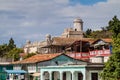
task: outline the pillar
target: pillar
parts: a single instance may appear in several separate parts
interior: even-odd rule
[[[70,72],[72,73],[72,80],[74,80],[74,71]]]
[[[63,80],[63,73],[64,72],[60,71],[60,80]]]
[[[44,78],[43,73],[45,73],[41,71],[41,78],[40,76],[41,79],[39,80],[44,80]]]
[[[52,80],[52,72],[49,72],[49,80]]]

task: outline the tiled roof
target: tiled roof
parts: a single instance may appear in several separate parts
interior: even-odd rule
[[[12,63],[14,64],[18,64],[31,63],[35,63],[45,61],[50,60],[60,55],[62,53],[57,53],[53,54],[38,54],[28,58],[21,61],[18,61]]]
[[[76,38],[64,38],[58,37],[54,37],[53,39],[53,43],[51,44],[56,45],[67,45],[71,44],[76,41],[80,40],[85,41],[89,41],[90,43],[94,42],[95,39],[91,38],[78,38],[80,37]]]
[[[101,40],[102,40],[108,43],[111,43],[112,41],[112,39],[110,38],[104,38],[102,39],[97,39],[93,42],[91,43],[94,44],[98,41]]]
[[[112,42],[112,39],[111,38],[107,38],[105,39],[101,39],[104,41],[110,43]]]
[[[89,38],[79,38],[81,37],[69,38],[57,37],[53,37],[52,40],[52,44],[50,45],[46,45],[45,43],[43,47],[48,47],[53,45],[56,46],[64,46],[73,44],[75,41],[80,41],[80,40],[89,42],[91,44],[99,39]],[[112,39],[108,38],[104,39],[101,40],[104,40],[106,42],[112,42]]]
[[[61,53],[56,53],[52,54],[54,53],[50,53],[48,54],[38,54],[28,58],[21,61],[12,62],[12,64],[24,64],[35,63],[39,62],[48,61],[57,57],[61,55],[65,55],[71,58],[73,58],[65,54]],[[78,59],[76,60],[85,61],[86,62],[88,60],[82,59]],[[75,59],[74,57],[73,59]]]

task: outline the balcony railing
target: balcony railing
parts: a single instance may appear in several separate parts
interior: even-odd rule
[[[88,58],[98,56],[109,56],[111,53],[109,49],[104,49],[106,50],[95,50],[87,52],[76,52],[67,54],[69,55],[69,56],[77,59],[84,58]]]

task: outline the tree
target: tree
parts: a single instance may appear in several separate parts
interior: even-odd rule
[[[0,57],[2,57],[8,52],[7,45],[8,44],[2,44],[4,45],[0,45]]]
[[[13,38],[10,38],[8,45],[9,50],[13,50],[11,49],[16,48],[16,44],[15,46]]]
[[[120,20],[116,17],[118,16],[114,16],[113,20],[110,21],[109,24],[111,26],[111,30],[113,33],[113,43],[114,41],[113,46],[113,52],[120,52]]]
[[[92,35],[89,35],[93,32],[92,31],[91,29],[87,29],[85,33],[85,37],[90,37]]]
[[[113,44],[112,43],[113,49],[112,54],[108,61],[107,62],[106,64],[105,62],[105,66],[103,70],[100,75],[102,79],[103,80],[120,80],[120,20],[116,18],[118,17],[116,16],[115,15],[113,19],[109,21],[109,27],[108,25],[109,29],[110,30],[111,30],[113,34],[112,36]]]
[[[15,61],[19,60],[20,56],[19,57],[19,53],[22,53],[24,51],[22,49],[18,48],[14,48],[8,52],[7,57],[14,59],[12,60]]]

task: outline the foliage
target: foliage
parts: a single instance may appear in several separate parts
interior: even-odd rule
[[[6,44],[0,45],[0,57],[7,57],[11,58],[15,60],[18,60],[19,58],[19,53],[23,52],[24,51],[19,48],[18,49],[14,43],[13,37],[12,39],[11,37],[8,44]]]
[[[113,19],[113,20],[110,21],[109,24],[110,25],[112,30],[111,30],[113,33],[113,43],[114,41],[113,46],[113,52],[120,52],[120,20],[118,19],[117,19],[116,15]]]
[[[4,45],[0,45],[0,57],[3,57],[7,52],[8,51],[7,44],[2,44]]]
[[[105,67],[100,75],[102,78],[102,80],[119,80],[120,78],[120,53],[118,52],[115,53],[114,52],[108,61],[105,65]]]
[[[8,45],[9,50],[13,50],[11,49],[16,48],[16,44],[15,46],[13,38],[10,38]]]
[[[105,63],[105,66],[103,70],[100,75],[102,79],[103,80],[120,80],[120,23],[119,18],[118,20],[116,16],[114,16],[114,17],[111,21],[110,19],[109,26],[107,28],[112,31],[113,35],[112,37],[113,41],[113,45],[112,43],[113,47],[113,51],[112,54],[107,63]]]
[[[14,49],[10,50],[6,56],[13,59],[15,61],[19,60],[20,56],[19,57],[19,53],[22,53],[24,51],[22,49],[16,48],[12,48]]]
[[[92,31],[91,29],[87,29],[84,35],[84,37],[89,38],[111,38],[112,32],[106,29],[106,27],[101,27],[101,30]]]
[[[86,38],[87,37],[90,37],[91,36],[92,30],[91,29],[87,29],[85,33]]]

